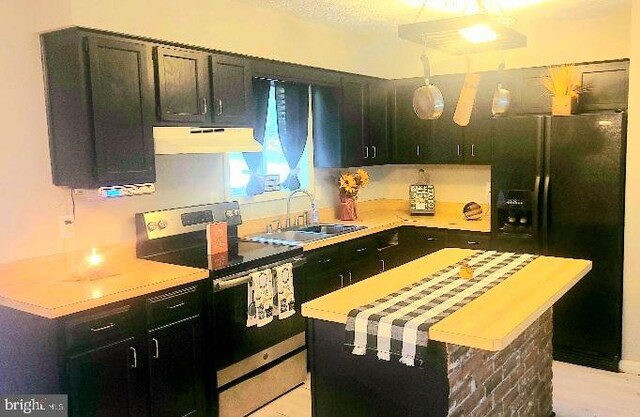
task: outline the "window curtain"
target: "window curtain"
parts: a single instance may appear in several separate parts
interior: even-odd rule
[[[275,85],[278,131],[280,141],[289,169],[289,173],[286,179],[282,184],[283,187],[292,190],[300,188],[300,183],[297,175],[299,170],[298,165],[304,150],[306,144],[308,131],[308,102],[309,98],[308,93],[309,89],[308,85],[286,82],[281,82],[275,81]]]
[[[252,82],[253,95],[255,106],[255,116],[253,125],[254,133],[254,139],[261,144],[264,144],[266,126],[269,95],[271,84],[269,80],[254,78]],[[250,172],[250,178],[247,184],[246,189],[247,195],[255,195],[262,194],[265,190],[264,178],[262,174],[263,160],[263,156],[262,152],[244,152],[243,156]]]

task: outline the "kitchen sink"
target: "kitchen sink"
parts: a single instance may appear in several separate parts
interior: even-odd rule
[[[292,227],[278,232],[264,233],[247,237],[246,240],[264,243],[298,245],[307,242],[329,238],[338,235],[366,229],[366,226],[336,224],[317,224],[313,225]]]
[[[318,233],[333,235],[347,233],[354,231],[360,230],[366,228],[366,226],[362,226],[339,224],[319,224],[315,225],[300,227],[294,229],[298,231]]]

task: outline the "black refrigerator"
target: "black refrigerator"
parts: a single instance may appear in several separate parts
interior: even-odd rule
[[[593,270],[555,304],[553,310],[553,345],[554,359],[617,372],[621,352],[625,158],[626,154],[626,113],[593,113],[565,117],[533,116],[501,117],[493,120],[492,204],[492,243],[497,250],[528,252],[552,256],[589,259],[593,262]]]

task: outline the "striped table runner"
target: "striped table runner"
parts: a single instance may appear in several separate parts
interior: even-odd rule
[[[392,354],[400,356],[399,361],[408,366],[422,365],[428,339],[428,329],[433,325],[481,295],[524,267],[535,259],[538,255],[507,253],[492,251],[477,251],[470,256],[396,292],[363,306],[356,308],[349,313],[346,326],[346,345],[355,355],[365,355],[367,349],[376,351],[379,359],[389,361]],[[474,268],[474,277],[469,280],[458,277],[461,263],[465,263]]]

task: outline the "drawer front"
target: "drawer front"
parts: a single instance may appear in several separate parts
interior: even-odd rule
[[[147,313],[149,328],[155,328],[169,324],[182,319],[200,314],[202,310],[202,303],[201,292],[198,285],[194,285],[170,291],[147,299]]]
[[[411,253],[413,254],[413,258],[417,258],[434,252],[446,247],[447,243],[447,230],[434,229],[415,227],[410,233],[411,239],[410,237]]]
[[[67,349],[73,349],[99,346],[118,341],[132,335],[136,332],[136,325],[132,305],[126,304],[114,308],[104,309],[89,314],[85,313],[70,319],[64,322],[64,329],[66,345]]]
[[[335,269],[339,269],[343,267],[341,245],[335,245],[334,247],[324,248],[305,254],[307,261],[303,267],[305,274],[314,274],[318,272],[326,271]]]
[[[491,245],[491,238],[489,233],[459,232],[449,231],[448,245],[449,247],[462,248],[468,249],[489,250]]]
[[[347,242],[343,245],[343,252],[346,262],[355,262],[363,260],[372,256],[376,256],[378,251],[378,244],[375,236],[371,236]]]

